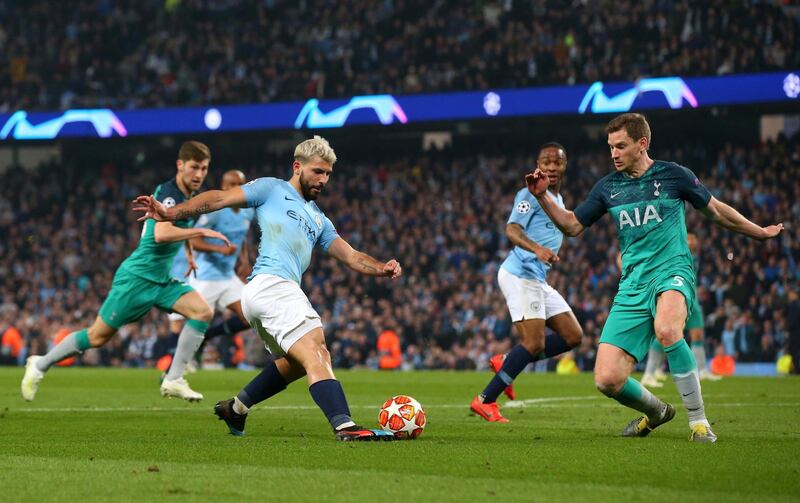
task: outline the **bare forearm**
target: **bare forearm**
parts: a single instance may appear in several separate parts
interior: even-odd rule
[[[156,243],[166,243],[190,240],[202,236],[202,230],[193,228],[185,229],[173,226],[174,225],[158,225],[164,223],[160,222],[156,224],[156,228],[154,231],[154,239]]]
[[[223,253],[226,251],[226,247],[224,246],[212,244],[201,238],[195,238],[191,240],[192,246],[196,251],[208,253]]]
[[[506,235],[510,242],[515,246],[517,246],[532,253],[537,253],[537,250],[541,247],[537,243],[530,239],[525,233],[521,226],[517,224],[509,224],[506,229]]]
[[[546,194],[536,198],[542,208],[551,220],[562,233],[568,236],[576,236],[581,233],[584,229],[583,225],[576,218],[573,211],[567,210],[559,206],[550,198]]]
[[[173,221],[196,217],[200,215],[215,211],[224,207],[224,192],[219,190],[210,190],[194,197],[182,203],[167,210],[167,215],[168,219]]]
[[[352,270],[363,274],[375,276],[382,276],[386,275],[384,269],[384,262],[379,261],[365,253],[354,250],[350,259],[347,264]]]
[[[746,218],[734,208],[720,201],[717,201],[714,208],[707,212],[711,219],[717,224],[728,229],[754,239],[764,239],[765,236],[764,229]]]

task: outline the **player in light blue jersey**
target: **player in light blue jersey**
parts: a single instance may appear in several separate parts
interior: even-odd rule
[[[513,380],[529,363],[561,354],[578,345],[582,337],[582,330],[570,307],[559,293],[547,284],[546,276],[551,266],[559,260],[558,253],[562,244],[563,235],[541,208],[526,186],[518,191],[506,228],[506,236],[514,246],[498,272],[498,281],[507,303],[512,320],[522,341],[505,356],[496,355],[489,361],[496,374],[481,394],[473,398],[470,409],[489,422],[508,422],[500,413],[496,400],[504,389],[509,398],[514,399]],[[540,148],[536,165],[549,176],[548,197],[563,208],[563,201],[559,192],[567,163],[566,150],[559,144],[551,141]],[[544,334],[547,326],[556,333]]]
[[[172,275],[180,275],[178,279],[182,280],[189,275],[189,283],[208,303],[214,311],[230,310],[236,315],[209,327],[204,336],[204,343],[213,338],[222,335],[233,335],[250,327],[243,316],[240,300],[244,284],[238,276],[236,271],[237,267],[249,270],[250,266],[247,258],[246,239],[254,214],[253,208],[226,208],[203,216],[196,221],[195,227],[211,229],[227,237],[230,245],[218,239],[208,239],[198,238],[190,241],[189,254],[178,254],[173,264]],[[238,170],[230,170],[223,174],[221,189],[226,190],[243,185],[247,181],[244,173]],[[169,314],[171,333],[180,332],[181,315]],[[190,267],[187,257],[193,249],[195,253]],[[191,362],[184,370],[192,372]]]
[[[134,210],[145,212],[143,218],[165,221],[200,215],[228,207],[254,207],[261,234],[258,259],[241,298],[244,315],[265,341],[270,351],[281,357],[272,362],[235,397],[215,404],[215,412],[235,436],[244,434],[245,420],[250,407],[282,391],[287,385],[303,376],[307,376],[310,394],[330,422],[337,440],[390,440],[394,437],[382,431],[362,428],[353,421],[341,384],[335,378],[325,341],[320,318],[300,288],[301,276],[308,266],[314,248],[320,248],[356,272],[373,276],[399,277],[402,272],[399,262],[393,259],[385,263],[354,249],[338,235],[332,223],[314,202],[328,183],[337,156],[326,140],[317,136],[299,144],[294,151],[293,176],[287,181],[271,178],[260,178],[226,191],[209,191],[191,200],[191,204],[182,204],[168,209],[150,196],[140,196],[134,202]]]

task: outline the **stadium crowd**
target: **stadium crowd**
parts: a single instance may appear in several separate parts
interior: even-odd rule
[[[301,284],[322,317],[336,367],[379,367],[376,341],[382,332],[393,331],[402,343],[402,368],[461,369],[486,368],[489,356],[512,347],[512,327],[495,275],[509,248],[504,230],[515,192],[522,186],[522,175],[535,164],[530,152],[488,157],[442,151],[382,162],[342,165],[319,202],[343,236],[357,248],[386,259],[396,256],[405,268],[399,283],[359,276],[322,254],[317,254]],[[5,363],[21,362],[26,354],[43,354],[56,336],[90,324],[110,286],[115,268],[137,243],[141,229],[127,202],[172,175],[172,169],[129,169],[111,163],[92,169],[77,161],[30,170],[13,169],[5,173],[0,192],[0,332]],[[788,347],[790,335],[800,343],[800,303],[798,299],[800,242],[791,226],[782,238],[760,244],[715,227],[698,211],[687,209],[687,226],[701,238],[698,258],[698,296],[704,308],[708,355],[724,353],[747,362],[774,362]],[[678,160],[694,169],[714,194],[760,224],[800,220],[800,134],[791,139],[747,147],[727,145],[718,153],[700,145],[656,152],[657,157]],[[569,301],[585,331],[584,342],[573,352],[578,368],[592,369],[598,339],[618,284],[616,236],[608,216],[579,237],[566,240],[548,281]],[[165,316],[153,310],[141,323],[124,327],[108,346],[84,354],[83,365],[150,366],[174,347]],[[607,151],[572,154],[563,193],[567,207],[572,209],[610,167]],[[257,336],[245,336],[244,362],[257,366],[266,356]],[[285,162],[244,167],[250,176],[285,176]],[[209,345],[225,354],[227,341]]]
[[[650,0],[616,2],[576,0],[570,2],[503,0],[475,2],[408,0],[349,0],[343,1],[229,0],[209,2],[198,0],[78,0],[70,2],[34,1],[0,3],[0,113],[18,109],[121,108],[278,101],[382,93],[408,93],[592,82],[598,80],[631,80],[642,76],[726,74],[796,68],[800,63],[798,19],[775,2],[708,0],[703,2]]]

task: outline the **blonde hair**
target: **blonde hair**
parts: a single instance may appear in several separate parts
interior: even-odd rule
[[[337,161],[337,156],[327,140],[320,136],[316,135],[311,139],[306,140],[297,145],[294,152],[294,159],[299,162],[304,164],[308,162],[314,157],[318,157],[332,166]]]

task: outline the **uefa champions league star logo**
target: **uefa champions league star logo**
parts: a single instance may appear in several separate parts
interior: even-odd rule
[[[487,115],[492,116],[497,116],[502,106],[501,99],[499,95],[493,92],[489,92],[484,96],[483,103],[483,108]]]
[[[530,203],[527,201],[521,201],[518,204],[516,209],[518,213],[523,214],[525,214],[530,211],[531,207]]]
[[[175,206],[176,205],[176,201],[172,197],[168,197],[164,199],[163,203],[162,203],[165,208],[170,208]]]
[[[659,189],[662,184],[656,181],[654,181],[655,190],[653,195],[657,198],[660,194],[660,190]]]
[[[785,78],[783,82],[783,89],[787,97],[792,98],[797,98],[800,94],[800,76],[794,73],[789,73]]]

